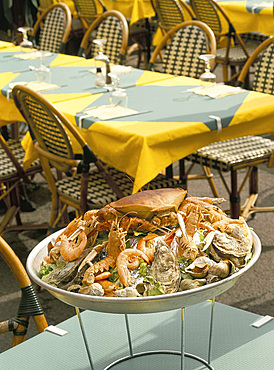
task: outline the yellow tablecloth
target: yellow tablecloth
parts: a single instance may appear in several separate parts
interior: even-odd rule
[[[243,33],[255,31],[270,35],[274,34],[273,2],[273,0],[253,1],[237,1],[229,0],[231,1],[216,0],[224,9],[234,26],[238,33]]]
[[[130,18],[131,20],[130,24],[132,24],[136,22],[140,19],[142,19],[152,17],[156,14],[155,13],[151,4],[151,0],[114,0],[116,1],[110,0],[104,0],[104,3],[108,11],[109,10],[116,10],[121,12],[126,18]]]
[[[229,139],[249,134],[274,133],[273,117],[274,109],[274,96],[247,91],[242,94],[234,95],[219,99],[213,99],[196,95],[184,90],[199,84],[198,80],[182,77],[174,78],[128,89],[129,101],[129,107],[139,111],[140,115],[107,121],[93,120],[89,118],[84,122],[81,132],[91,147],[100,159],[135,178],[134,192],[141,188],[162,170],[175,161],[195,151],[199,148],[212,142]],[[107,98],[106,94],[100,94],[90,97],[86,97],[72,101],[66,101],[55,104],[76,127],[78,124],[76,113],[90,106],[105,104]],[[223,127],[218,133],[216,121],[209,115],[220,116]],[[28,137],[24,141],[24,145],[29,145]]]

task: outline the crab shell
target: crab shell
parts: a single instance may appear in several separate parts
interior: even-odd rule
[[[144,191],[128,196],[122,198],[114,202],[111,202],[109,205],[119,212],[125,214],[139,217],[143,219],[149,219],[155,214],[163,214],[171,212],[177,212],[185,197],[188,191],[182,189],[174,188],[162,188],[164,189],[148,190]]]

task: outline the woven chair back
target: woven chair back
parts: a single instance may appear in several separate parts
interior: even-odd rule
[[[97,8],[96,4],[94,0],[74,0],[75,7],[78,13],[79,17],[84,19],[88,26],[91,24],[98,11]]]
[[[39,8],[40,10],[44,10],[46,9],[53,4],[57,2],[53,0],[40,0],[39,4]]]
[[[219,15],[216,7],[213,2],[206,0],[190,0],[190,4],[194,12],[197,19],[207,24],[213,31],[216,37],[220,34],[222,33],[222,23],[221,25],[220,15]]]
[[[74,155],[70,139],[66,131],[58,114],[51,110],[47,102],[41,101],[39,97],[40,94],[29,94],[28,89],[27,91],[21,90],[17,91],[17,97],[15,94],[15,100],[17,107],[18,105],[24,117],[28,117],[27,121],[34,138],[38,141],[40,147],[46,151],[61,158],[58,162],[52,160],[51,163],[54,167],[61,171],[70,171],[70,166],[62,162],[62,158],[67,159],[74,159]]]
[[[154,6],[159,19],[160,25],[166,30],[172,28],[178,24],[183,22],[185,20],[183,12],[179,4],[176,0],[154,0]]]
[[[40,50],[44,50],[52,52],[64,52],[64,46],[68,39],[69,34],[71,29],[71,13],[67,5],[62,3],[54,4],[45,10],[38,19],[33,29],[33,36],[35,39],[36,45]]]
[[[103,46],[103,53],[108,56],[110,62],[116,64],[124,64],[127,50],[128,38],[128,25],[126,19],[120,12],[114,11],[107,11],[97,18],[87,30],[81,43],[80,49],[78,55],[82,55],[82,51],[85,51],[85,55],[87,58],[96,56],[98,53],[98,46],[92,42],[95,39],[106,39],[107,41]]]
[[[260,56],[260,58],[256,66],[254,77],[254,80],[252,88],[255,91],[274,95],[274,86],[273,82],[274,76],[274,43],[267,47]]]
[[[204,62],[198,57],[202,54],[206,54],[208,50],[207,47],[207,37],[202,29],[196,26],[191,25],[177,31],[168,45],[165,52],[163,64],[163,72],[175,75],[181,75],[189,77],[198,78],[204,72]]]

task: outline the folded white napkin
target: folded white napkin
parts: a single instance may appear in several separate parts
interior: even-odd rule
[[[42,56],[39,53],[39,51],[32,51],[30,52],[25,52],[18,54],[14,54],[13,57],[20,59],[27,60],[38,59]],[[45,58],[51,55],[51,52],[46,52],[43,54]]]
[[[83,119],[90,117],[94,117],[99,119],[103,121],[112,119],[122,117],[138,114],[139,112],[135,110],[129,108],[125,108],[121,106],[117,105],[101,105],[103,106],[89,108],[83,111],[84,115],[82,115],[79,119],[79,126],[81,129]]]
[[[190,89],[186,91],[192,92],[196,94],[204,96],[208,96],[212,98],[219,98],[227,96],[241,93],[245,92],[245,90],[239,87],[235,87],[222,84],[214,84],[216,85],[206,86],[200,86]]]
[[[133,72],[134,70],[131,66],[115,65],[111,65],[110,67],[111,73],[125,74]],[[101,67],[102,73],[104,75],[105,75],[106,67],[104,66]],[[96,68],[93,68],[89,70],[88,71],[95,74],[96,72]]]
[[[17,82],[11,83],[9,84],[9,88],[11,89],[16,85],[22,85],[27,86],[38,92],[46,91],[60,88],[61,87],[55,84],[50,84],[45,82],[37,81],[32,81],[30,82]]]

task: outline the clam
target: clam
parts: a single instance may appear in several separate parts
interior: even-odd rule
[[[201,287],[202,286],[206,284],[206,279],[183,279],[181,282],[180,286],[180,290],[183,291],[192,289]]]
[[[235,271],[235,267],[233,263],[229,260],[223,260],[218,263],[207,257],[203,256],[196,258],[196,260],[187,267],[186,266],[185,271],[189,273],[192,276],[196,278],[201,278],[206,277],[208,273],[214,275],[215,275],[221,278],[225,278],[226,277]]]

